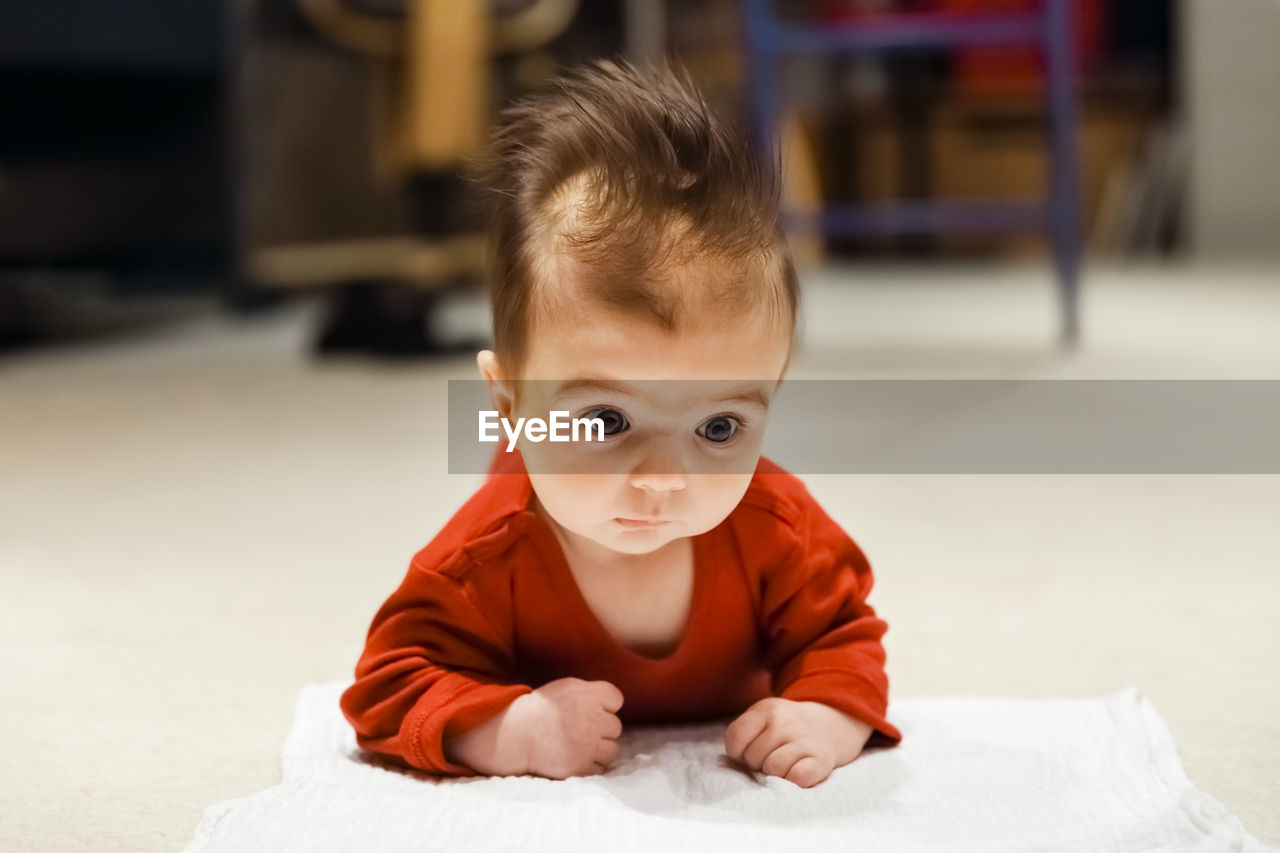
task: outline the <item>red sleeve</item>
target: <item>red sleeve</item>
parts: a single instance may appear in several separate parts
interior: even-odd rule
[[[822,702],[870,725],[895,744],[901,740],[901,732],[887,720],[888,681],[884,666],[886,658],[881,639],[889,627],[866,601],[873,584],[873,573],[862,551],[806,492],[798,525],[788,534],[792,540],[790,553],[763,578],[762,617],[769,642],[766,663],[771,672],[773,693],[789,700]]]
[[[343,694],[339,705],[355,730],[358,744],[367,750],[396,757],[427,772],[457,775],[475,775],[471,769],[448,761],[443,754],[443,741],[486,720],[532,688],[522,684],[504,683],[514,668],[510,636],[503,636],[473,599],[478,592],[450,573],[413,564],[401,585],[376,613],[356,668],[355,681]]]

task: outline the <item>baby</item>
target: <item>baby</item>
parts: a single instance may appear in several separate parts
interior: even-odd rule
[[[777,170],[756,157],[743,135],[715,116],[685,75],[600,61],[558,80],[553,90],[507,109],[481,173],[491,197],[493,349],[477,356],[497,411],[511,422],[561,409],[598,421],[599,442],[566,445],[522,439],[513,453],[500,445],[486,482],[412,561],[405,579],[377,612],[342,708],[362,747],[435,774],[539,775],[558,779],[608,770],[624,725],[733,718],[724,735],[725,753],[753,770],[809,788],[858,757],[871,737],[896,744],[901,733],[888,721],[883,622],[866,602],[874,577],[862,552],[793,476],[759,455],[770,405],[790,361],[797,326],[798,286],[779,216]]]

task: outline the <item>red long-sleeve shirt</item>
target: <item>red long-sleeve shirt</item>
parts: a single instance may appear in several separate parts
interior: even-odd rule
[[[341,696],[341,709],[354,728],[359,746],[431,772],[469,776],[470,769],[446,760],[441,744],[500,711],[518,696],[552,680],[571,676],[614,683],[625,697],[619,716],[624,724],[689,721],[734,715],[766,695],[823,702],[875,727],[872,739],[897,744],[902,735],[885,717],[888,687],[882,638],[888,626],[866,601],[874,576],[860,548],[816,503],[800,480],[763,457],[741,502],[718,527],[693,538],[694,572],[693,598],[684,637],[666,658],[646,658],[616,641],[593,615],[577,587],[554,533],[528,505],[532,489],[518,452],[498,455],[487,481],[413,559],[405,579],[375,614],[352,684]]]

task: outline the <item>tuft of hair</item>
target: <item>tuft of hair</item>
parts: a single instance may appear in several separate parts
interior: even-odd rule
[[[664,65],[642,70],[627,62],[604,59],[581,66],[552,81],[548,91],[519,100],[503,111],[485,153],[468,165],[483,194],[490,242],[489,281],[496,355],[517,376],[528,353],[530,337],[540,322],[575,306],[593,303],[652,321],[669,330],[764,308],[793,340],[799,304],[797,280],[780,213],[780,172],[775,159],[762,157],[744,131],[715,114],[684,68]],[[703,271],[695,276],[678,274],[691,269]]]

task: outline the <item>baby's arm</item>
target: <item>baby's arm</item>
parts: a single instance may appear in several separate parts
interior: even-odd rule
[[[395,757],[415,767],[438,774],[470,775],[473,769],[449,760],[442,751],[444,741],[476,726],[509,706],[517,697],[532,692],[532,688],[515,682],[510,639],[483,613],[461,579],[415,561],[398,589],[386,600],[375,615],[355,672],[355,682],[343,693],[339,705],[354,729],[358,744],[367,750]]]
[[[765,774],[780,776],[805,787],[824,781],[832,770],[855,760],[876,729],[895,742],[902,736],[886,719],[888,684],[881,638],[888,628],[866,601],[874,579],[862,551],[807,493],[795,527],[787,531],[791,550],[766,568],[762,577],[761,616],[775,696],[755,703],[726,730],[726,752]]]
[[[517,682],[510,630],[502,614],[510,612],[509,586],[500,575],[469,576],[414,563],[401,585],[377,612],[356,670],[356,681],[343,693],[340,706],[356,732],[358,745],[375,752],[396,756],[411,765],[434,773],[504,775],[529,773],[556,778],[594,772],[613,759],[621,726],[615,713],[623,702],[620,692],[610,683],[562,679],[535,689]]]

